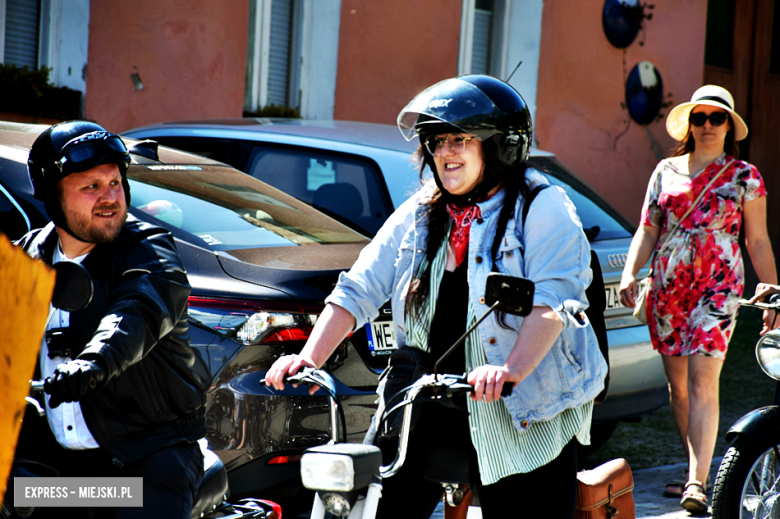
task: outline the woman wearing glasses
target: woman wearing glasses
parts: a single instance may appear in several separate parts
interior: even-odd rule
[[[591,279],[589,246],[574,208],[562,190],[550,186],[538,193],[522,225],[522,204],[532,188],[548,182],[526,163],[532,139],[531,116],[521,96],[510,85],[489,76],[471,75],[443,81],[418,94],[398,115],[399,128],[409,141],[417,134],[421,144],[416,153],[422,175],[428,166],[434,178],[394,212],[348,273],[343,274],[302,353],[280,358],[267,374],[266,383],[282,389],[284,376],[307,366],[321,366],[350,330],[358,329],[375,318],[384,302],[391,300],[396,342],[418,351],[428,369],[487,309],[484,303],[486,276],[493,270],[530,279],[535,283],[534,308],[526,318],[509,315],[488,317],[467,339],[464,347],[445,359],[439,372],[466,373],[475,390],[471,398],[455,403],[459,408],[427,404],[411,434],[406,462],[397,475],[384,480],[379,517],[429,517],[443,495],[441,485],[424,480],[429,451],[444,447],[457,449],[470,464],[470,478],[477,487],[484,518],[516,516],[520,502],[523,516],[573,517],[576,492],[576,443],[588,443],[593,400],[602,388],[607,369],[592,328],[581,312],[588,305],[584,293]],[[378,442],[391,461],[395,445],[393,437]],[[501,388],[506,381],[516,386],[511,396],[501,397]]]
[[[681,505],[691,511],[706,511],[708,504],[706,495],[708,476],[717,435],[719,415],[718,393],[720,372],[735,323],[738,303],[744,288],[743,264],[738,239],[740,228],[744,225],[745,241],[752,263],[761,282],[775,284],[778,278],[766,226],[766,189],[757,168],[738,159],[738,142],[747,136],[748,128],[733,108],[733,98],[726,89],[711,84],[697,89],[690,102],[680,104],[669,113],[666,125],[668,133],[679,141],[671,157],[660,162],[651,177],[642,211],[641,224],[632,241],[620,288],[622,305],[634,307],[637,290],[636,275],[654,252],[652,285],[647,297],[648,324],[654,348],[662,354],[665,372],[669,383],[672,414],[688,458],[688,470],[683,481],[670,481],[665,490],[665,495],[682,497]]]

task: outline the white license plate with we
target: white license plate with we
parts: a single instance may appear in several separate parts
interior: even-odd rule
[[[375,321],[365,325],[366,327],[369,349],[372,356],[383,355],[389,355],[397,349],[393,325],[392,321]]]

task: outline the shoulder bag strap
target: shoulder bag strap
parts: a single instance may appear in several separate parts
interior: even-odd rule
[[[496,230],[496,232],[491,249],[491,257],[493,264],[492,270],[497,273],[496,261],[501,240],[503,239],[508,221],[500,222]],[[539,192],[549,186],[546,184],[538,184],[532,189],[525,198],[521,212],[522,218],[522,226],[524,226],[531,202],[535,199]]]
[[[701,192],[683,216],[678,221],[671,231],[667,234],[662,244],[653,255],[650,272],[648,275],[652,274],[652,265],[656,256],[660,253],[669,241],[669,239],[679,227],[683,220],[695,209],[705,193],[709,191],[710,188],[713,184],[720,176],[734,161],[733,159],[725,164],[722,169],[718,172]]]

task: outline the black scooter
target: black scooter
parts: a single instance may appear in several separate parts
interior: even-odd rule
[[[760,337],[756,345],[756,358],[764,373],[778,382],[773,404],[750,411],[735,422],[726,434],[726,441],[734,441],[726,453],[719,467],[713,489],[712,516],[717,519],[748,518],[780,518],[780,329],[774,329]],[[773,295],[768,303],[749,304],[744,300],[739,301],[741,305],[762,309],[780,311],[780,295]]]
[[[204,455],[204,476],[198,489],[192,511],[191,519],[202,518],[238,519],[243,518],[268,519],[278,519],[281,515],[281,506],[270,501],[248,498],[232,504],[227,501],[229,495],[227,471],[218,456],[208,448],[206,440],[202,438],[199,442]],[[92,282],[88,273],[80,264],[69,262],[60,262],[54,265],[56,279],[52,302],[52,307],[71,312],[85,308],[91,300],[93,291]],[[17,458],[13,462],[7,489],[13,488],[13,477],[56,477],[58,474],[56,470],[43,463]],[[57,516],[61,515],[55,509],[43,508],[13,507],[13,492],[7,491],[0,509],[0,518],[26,518],[47,515],[46,511],[52,511]],[[45,409],[35,397],[43,395],[44,381],[30,381],[30,396],[26,397],[28,407],[35,410],[39,417],[45,417]],[[47,324],[53,313],[53,308],[47,320]]]

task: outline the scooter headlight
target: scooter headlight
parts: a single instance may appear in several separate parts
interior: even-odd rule
[[[301,474],[303,486],[311,490],[341,492],[348,492],[354,489],[354,467],[352,458],[341,454],[321,453],[313,453],[307,452],[301,458]]]
[[[763,371],[770,377],[776,380],[780,381],[780,329],[776,329],[768,332],[760,338],[756,346],[756,358]]]
[[[344,443],[340,444],[324,445],[308,449],[304,453],[301,460],[301,476],[303,485],[308,489],[323,492],[347,492],[367,487],[378,474],[381,463],[381,452],[377,446]]]

